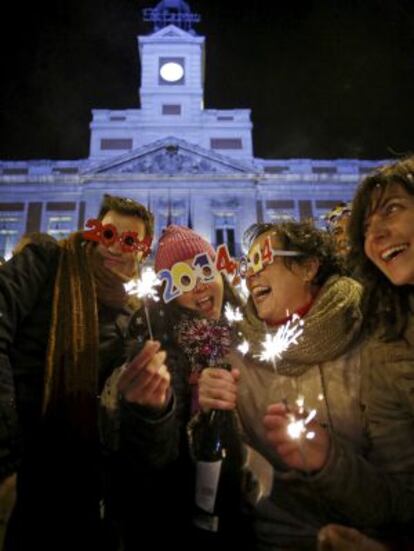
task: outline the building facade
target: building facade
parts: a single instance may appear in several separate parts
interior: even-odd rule
[[[258,221],[275,221],[291,217],[300,219],[313,217],[318,222],[322,214],[341,201],[350,201],[360,177],[382,163],[348,159],[332,160],[292,159],[262,159],[254,157],[250,109],[221,110],[204,108],[204,64],[205,38],[196,34],[193,27],[199,19],[183,0],[162,0],[153,8],[144,10],[144,19],[153,23],[153,33],[137,37],[141,66],[140,108],[120,110],[93,110],[90,128],[90,149],[88,158],[80,160],[60,160],[0,161],[0,255],[8,257],[23,232],[42,231],[60,238],[83,226],[86,219],[95,216],[103,194],[108,193],[131,197],[148,206],[156,215],[156,238],[168,223],[190,225],[216,246],[225,242],[233,254],[240,255],[240,236],[251,223]]]

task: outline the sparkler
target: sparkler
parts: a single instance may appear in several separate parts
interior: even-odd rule
[[[280,359],[283,353],[293,344],[297,344],[297,340],[303,332],[304,321],[297,315],[295,313],[290,320],[285,324],[278,328],[277,332],[273,335],[266,332],[265,339],[262,343],[262,352],[257,357],[262,361],[271,361],[276,370],[276,359]]]
[[[296,401],[298,408],[299,418],[290,410],[289,406],[285,403],[288,410],[288,418],[291,420],[287,427],[287,432],[290,437],[297,440],[303,436],[307,439],[313,439],[315,435],[314,431],[308,431],[306,427],[310,422],[316,415],[316,409],[312,409],[305,417],[304,398],[302,395],[299,395]]]
[[[243,313],[241,312],[239,307],[234,308],[230,303],[226,303],[224,311],[224,315],[228,322],[231,324],[242,321],[243,319]],[[248,341],[245,339],[237,346],[237,350],[241,352],[243,356],[246,355],[249,350],[250,346]],[[243,333],[238,333],[239,337]]]
[[[225,307],[224,314],[226,318],[229,322],[230,323],[238,322],[243,320],[243,315],[239,308],[240,307],[233,308],[233,307],[230,303],[226,303]]]
[[[310,476],[310,474],[303,445],[303,438],[310,440],[314,439],[316,435],[315,432],[307,429],[307,425],[314,419],[317,413],[315,408],[311,410],[306,414],[304,403],[304,396],[299,394],[296,403],[298,415],[291,409],[286,400],[283,400],[287,410],[287,416],[290,421],[287,426],[287,433],[290,438],[298,441],[299,448],[299,452],[302,458],[304,469],[308,476]]]
[[[125,289],[128,294],[137,296],[139,298],[143,301],[145,315],[150,339],[153,340],[153,334],[149,314],[147,303],[147,299],[151,299],[158,303],[159,299],[158,292],[155,287],[161,284],[161,280],[157,276],[155,272],[151,268],[147,268],[142,271],[141,278],[133,280],[125,284]]]
[[[239,350],[243,356],[245,356],[249,350],[250,346],[248,341],[245,338],[242,343],[237,346],[237,350]]]

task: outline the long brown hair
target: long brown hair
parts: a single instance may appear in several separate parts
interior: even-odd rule
[[[382,167],[363,179],[352,202],[352,210],[349,228],[349,233],[351,250],[349,256],[354,275],[362,282],[364,289],[362,305],[366,329],[370,334],[380,329],[381,337],[386,340],[393,340],[401,337],[406,329],[411,310],[409,304],[409,296],[414,293],[414,287],[409,285],[397,286],[390,281],[365,254],[364,246],[365,240],[365,222],[368,215],[374,211],[389,186],[399,184],[409,195],[414,195],[414,156]],[[376,196],[374,201],[374,191]]]

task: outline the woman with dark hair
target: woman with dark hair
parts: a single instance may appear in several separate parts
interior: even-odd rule
[[[274,420],[282,421],[284,435],[294,416],[300,419],[305,410],[316,409],[318,421],[328,428],[326,435],[346,440],[352,449],[359,451],[363,446],[362,429],[359,407],[359,342],[362,319],[360,308],[361,287],[358,283],[342,274],[342,263],[336,256],[330,236],[309,223],[292,221],[279,224],[258,224],[249,229],[246,234],[249,246],[247,280],[250,297],[247,304],[245,320],[238,326],[251,346],[245,358],[236,352],[231,354],[232,373],[214,368],[203,371],[200,383],[200,403],[204,409],[237,409],[246,441],[269,461],[273,468],[273,482],[269,497],[257,503],[254,519],[257,542],[256,548],[260,550],[287,549],[315,549],[318,529],[328,522],[342,518],[340,512],[326,505],[313,487],[313,457],[306,452],[295,455],[292,462],[286,460],[286,450],[278,449],[273,442]],[[292,330],[295,326],[304,333],[275,360],[260,361],[264,344],[289,325]],[[313,449],[313,454],[318,455],[318,443]],[[304,462],[306,473],[299,472]],[[286,449],[295,441],[285,442]]]
[[[362,526],[388,525],[383,539],[392,541],[391,549],[412,549],[414,542],[414,443],[414,221],[414,156],[381,168],[363,180],[354,199],[350,226],[351,256],[357,274],[365,287],[362,304],[367,334],[371,337],[364,353],[364,382],[362,400],[371,447],[367,458],[369,462],[343,454],[340,461],[341,467],[333,481],[336,493],[342,496],[343,504],[350,512],[351,521]],[[323,530],[320,537],[334,549],[354,549],[358,538],[363,541],[359,549],[374,549],[374,542],[363,540],[363,536],[354,530],[330,525]],[[358,508],[352,508],[352,495],[358,493]]]
[[[173,391],[170,402],[169,437],[148,462],[147,441],[143,438],[140,445],[142,453],[132,458],[116,450],[117,430],[116,417],[119,410],[119,391],[130,394],[129,400],[139,407],[145,390],[139,377],[129,378],[128,369],[116,371],[108,382],[102,396],[103,418],[107,424],[103,440],[114,460],[111,496],[112,515],[117,519],[124,551],[135,550],[140,542],[150,540],[156,549],[169,545],[194,546],[200,550],[211,549],[210,533],[192,529],[192,519],[194,496],[194,467],[189,451],[187,425],[198,411],[198,379],[209,358],[209,351],[218,344],[212,341],[228,331],[228,324],[223,319],[224,307],[228,303],[234,307],[241,306],[240,300],[224,276],[216,270],[205,280],[194,268],[194,257],[204,255],[214,262],[215,252],[210,243],[192,229],[172,224],[164,230],[159,240],[154,262],[156,272],[175,273],[176,269],[185,270],[181,277],[196,282],[178,295],[169,301],[164,284],[161,292],[165,303],[147,301],[148,316],[153,334],[167,353]],[[248,546],[248,530],[241,529],[241,513],[230,511],[233,532],[221,531],[214,541],[215,550],[221,551],[240,540]],[[140,349],[148,336],[146,331],[147,317],[142,308],[132,318],[128,333],[135,341],[131,357]],[[142,415],[151,415],[156,419],[164,414],[165,408],[142,411]],[[199,346],[200,338],[206,346],[206,353],[200,354]],[[148,440],[156,437],[157,427],[154,423],[152,434],[148,434]],[[131,425],[128,429],[132,435],[135,427]]]

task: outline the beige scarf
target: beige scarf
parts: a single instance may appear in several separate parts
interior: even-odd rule
[[[349,277],[331,276],[320,290],[308,313],[303,318],[304,323],[302,335],[298,339],[298,344],[293,344],[283,354],[282,358],[277,361],[278,372],[283,375],[292,376],[298,376],[302,374],[311,366],[336,359],[357,342],[361,334],[362,316],[360,308],[360,303],[362,288],[359,283]],[[266,333],[276,334],[277,328],[267,328],[263,322],[258,319],[253,303],[250,298],[246,307],[246,318],[238,325],[244,337],[249,341],[250,347],[249,355],[254,357],[261,353],[261,343],[264,339]]]

